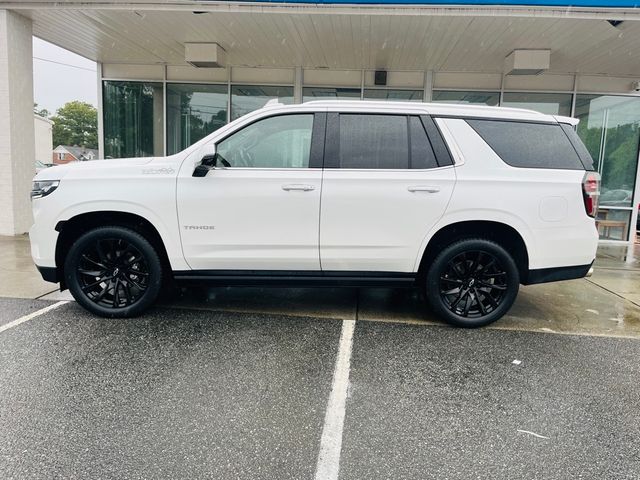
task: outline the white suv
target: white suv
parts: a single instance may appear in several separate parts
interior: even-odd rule
[[[598,238],[594,218],[599,192],[599,176],[593,171],[592,160],[574,130],[577,120],[515,109],[437,104],[351,101],[320,101],[296,105],[272,104],[232,122],[178,154],[164,158],[89,161],[42,170],[35,178],[32,195],[35,223],[30,232],[33,258],[44,279],[68,288],[79,303],[92,312],[112,318],[138,315],[154,303],[167,280],[208,282],[220,285],[371,286],[406,286],[423,288],[432,309],[443,319],[458,326],[475,327],[495,321],[509,311],[520,285],[577,278],[587,275],[594,260]]]

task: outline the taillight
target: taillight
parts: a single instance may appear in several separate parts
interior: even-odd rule
[[[584,174],[582,186],[584,202],[587,215],[591,217],[595,217],[597,213],[598,202],[600,193],[600,176],[597,172],[589,171]]]

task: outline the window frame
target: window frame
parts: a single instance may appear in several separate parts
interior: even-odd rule
[[[254,171],[261,170],[294,171],[298,170],[302,171],[306,171],[310,169],[323,169],[323,162],[325,141],[326,119],[326,112],[294,112],[278,113],[257,118],[239,128],[229,132],[214,142],[217,154],[220,143],[234,135],[255,124],[262,121],[278,117],[297,115],[313,115],[312,123],[311,142],[309,156],[309,163],[307,167],[295,167],[291,168],[271,167],[219,167],[229,170],[250,170]]]
[[[324,168],[354,171],[430,171],[440,168],[450,167],[454,165],[454,161],[448,146],[441,133],[439,128],[430,115],[415,113],[400,112],[351,111],[327,112],[324,152]],[[407,128],[407,144],[409,155],[409,168],[395,168],[391,169],[383,168],[345,168],[340,166],[340,114],[351,115],[400,116],[405,117]],[[428,140],[434,153],[437,166],[426,168],[411,168],[411,144],[410,117],[417,117],[421,122]]]

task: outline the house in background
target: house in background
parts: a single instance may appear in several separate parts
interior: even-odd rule
[[[38,115],[34,115],[35,148],[35,161],[45,164],[51,163],[52,153],[53,149],[52,132],[53,121]]]
[[[55,164],[65,164],[74,161],[83,161],[98,159],[98,150],[86,148],[84,147],[60,145],[53,150],[52,162]]]

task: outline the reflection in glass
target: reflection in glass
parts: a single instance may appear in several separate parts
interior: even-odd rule
[[[437,103],[475,104],[484,104],[490,106],[497,106],[499,102],[500,92],[478,91],[452,91],[434,90],[432,94],[432,102]]]
[[[264,119],[251,124],[218,143],[216,151],[224,165],[228,167],[245,168],[307,168],[309,164],[313,119],[313,114],[297,114],[295,115],[281,115]]]
[[[174,154],[186,148],[212,132],[225,125],[227,120],[227,102],[228,98],[226,85],[174,84],[167,84],[167,140],[168,154]]]
[[[575,115],[580,121],[577,130],[594,160],[595,167],[602,175],[602,193],[600,199],[600,205],[631,207],[638,160],[638,146],[640,138],[640,98],[619,96],[577,95]]]
[[[402,101],[412,101],[421,102],[423,99],[423,90],[412,90],[390,89],[364,89],[364,98],[370,100],[379,100]]]
[[[575,116],[581,120],[576,130],[594,159],[594,165],[602,177],[599,217],[599,230],[602,238],[626,239],[630,217],[630,210],[633,205],[633,194],[637,169],[638,155],[638,147],[640,139],[640,98],[608,95],[578,95],[576,99]],[[625,228],[612,226],[610,222],[626,222]],[[620,207],[629,209],[621,211],[604,207]],[[622,229],[626,234],[620,236]]]
[[[267,86],[245,85],[233,85],[231,91],[231,120],[234,120],[246,114],[263,107],[270,99],[278,99],[279,103],[288,104],[293,103],[293,87],[287,86]]]
[[[338,88],[316,87],[303,87],[303,102],[315,100],[347,99],[360,99],[360,88]]]
[[[108,81],[103,81],[104,152],[105,158],[117,158],[155,156],[163,156],[163,88],[161,83]]]
[[[599,207],[596,222],[600,238],[600,239],[613,240],[620,240],[627,241],[629,230],[629,225],[631,217],[631,211],[629,210],[610,209],[605,207]]]
[[[513,92],[504,92],[501,106],[534,110],[545,114],[570,116],[571,112],[572,95],[561,93],[547,93],[533,92],[529,93]]]

